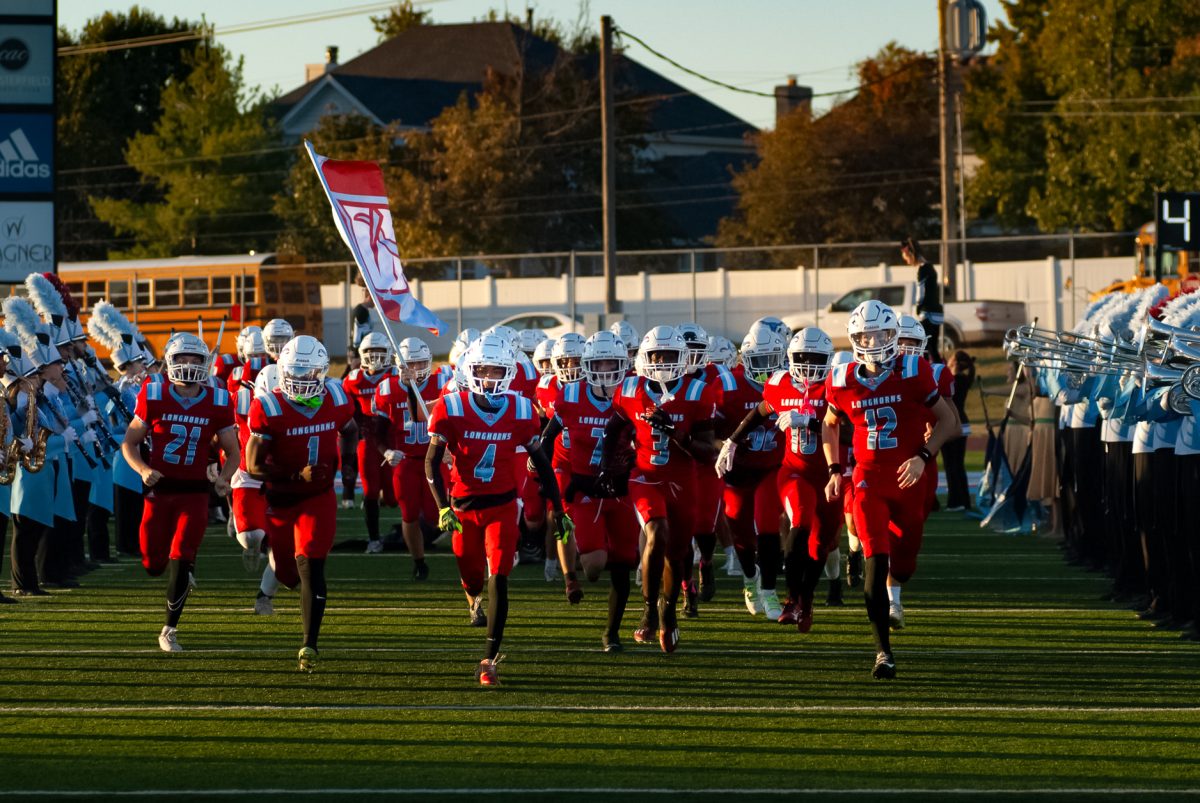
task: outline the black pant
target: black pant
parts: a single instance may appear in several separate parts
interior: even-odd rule
[[[12,586],[14,590],[32,591],[38,589],[38,568],[36,556],[39,545],[45,534],[46,526],[28,517],[14,515],[12,519],[13,531],[10,549],[10,567]]]
[[[89,505],[86,524],[89,556],[94,561],[110,561],[112,558],[110,550],[110,542],[108,526],[110,515],[109,511],[98,505]]]
[[[968,509],[971,505],[968,481],[964,461],[967,441],[967,437],[959,437],[948,441],[944,444],[941,451],[943,468],[948,488],[947,501],[947,508],[963,507]]]
[[[1132,443],[1127,441],[1105,443],[1104,471],[1105,485],[1105,524],[1108,544],[1112,552],[1110,563],[1117,590],[1139,594],[1145,590],[1145,569],[1134,511],[1133,496]]]
[[[1179,612],[1181,618],[1190,618],[1200,623],[1200,532],[1190,500],[1200,486],[1200,455],[1182,455],[1177,458],[1176,489],[1176,526],[1179,531],[1181,540],[1187,551],[1188,560],[1184,588],[1184,597],[1187,602],[1186,609]]]
[[[141,552],[139,537],[140,526],[143,513],[144,498],[142,493],[114,484],[114,511],[116,522],[116,547],[119,552],[126,555],[139,556]]]
[[[1158,526],[1158,493],[1155,487],[1156,480],[1153,470],[1153,456],[1150,452],[1133,454],[1134,480],[1134,510],[1141,549],[1152,605],[1155,609],[1166,610],[1169,600],[1165,552]]]
[[[1151,457],[1151,468],[1154,484],[1158,535],[1163,548],[1168,604],[1174,618],[1182,621],[1190,618],[1191,601],[1188,587],[1190,553],[1187,540],[1178,524],[1179,498],[1175,491],[1177,483],[1178,460],[1172,448],[1156,450]]]
[[[1100,501],[1103,488],[1102,457],[1098,426],[1071,429],[1073,444],[1073,470],[1075,489],[1075,516],[1078,556],[1094,567],[1104,566],[1105,558],[1102,509]]]
[[[69,528],[65,537],[65,543],[68,553],[69,564],[76,569],[83,569],[86,562],[85,539],[87,524],[87,517],[90,506],[90,483],[85,481],[72,480],[72,497],[75,515],[74,527]]]
[[[940,354],[940,347],[941,325],[931,323],[927,320],[921,320],[921,324],[928,339],[926,347],[932,362],[942,362],[942,358]]]

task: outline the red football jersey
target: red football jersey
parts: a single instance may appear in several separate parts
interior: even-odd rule
[[[223,386],[226,384],[230,375],[234,369],[242,365],[242,361],[238,355],[232,354],[219,354],[214,360],[212,368],[212,374],[220,380]]]
[[[540,377],[537,389],[537,402],[545,418],[553,418],[555,414],[555,405],[560,397],[563,388],[555,374],[548,374]],[[556,468],[568,468],[571,464],[570,450],[571,436],[569,431],[565,429],[555,441],[552,458],[552,465]],[[576,385],[583,383],[577,382],[569,384]]]
[[[563,426],[562,435],[556,445],[553,460],[555,469],[568,467],[574,475],[596,475],[599,471],[604,430],[614,413],[613,401],[598,398],[586,383],[575,381],[559,388],[553,407],[555,416]]]
[[[342,383],[344,390],[356,404],[358,412],[362,416],[369,417],[373,415],[373,402],[374,396],[380,384],[389,377],[397,374],[396,369],[390,369],[372,374],[360,369],[353,369]],[[368,439],[373,438],[373,428],[367,427],[360,433],[360,437],[364,436]]]
[[[953,404],[953,397],[955,389],[954,376],[952,372],[947,370],[944,363],[931,364],[931,371],[937,385],[939,396],[946,399],[949,404]],[[925,419],[931,424],[936,423],[936,414],[929,408]]]
[[[239,390],[243,388],[253,389],[255,379],[262,368],[271,363],[269,357],[257,356],[251,358],[233,369],[227,379],[227,388],[231,396],[236,396]]]
[[[614,400],[615,407],[634,427],[635,466],[639,472],[650,474],[690,472],[695,470],[695,462],[690,455],[672,446],[669,436],[656,431],[641,417],[660,408],[668,414],[680,435],[685,435],[698,423],[712,420],[716,412],[707,383],[695,376],[689,376],[677,381],[669,390],[673,397],[663,404],[660,392],[650,389],[648,381],[641,377],[632,377],[625,380]]]
[[[893,366],[878,377],[869,380],[860,372],[858,363],[854,362],[835,367],[827,380],[826,399],[830,407],[845,414],[854,426],[853,452],[857,464],[866,468],[896,467],[915,456],[923,446],[928,410],[940,397],[929,363],[918,356],[905,356],[894,361]]]
[[[268,490],[289,494],[317,495],[331,489],[340,458],[339,433],[354,416],[354,405],[337,380],[326,379],[326,391],[319,407],[311,408],[292,403],[279,388],[267,395],[256,395],[250,403],[249,426],[251,434],[267,443],[267,462],[291,475],[310,465],[328,467],[328,479],[320,484],[296,480],[266,482]]]
[[[539,434],[539,422],[530,400],[522,396],[507,394],[501,397],[497,411],[487,412],[478,406],[470,392],[464,391],[443,396],[442,403],[433,407],[428,431],[444,440],[452,457],[451,496],[457,499],[473,496],[502,494],[516,491],[515,463],[526,459],[524,452],[518,454],[517,447],[523,447]]]
[[[827,466],[822,447],[820,424],[826,413],[825,382],[813,382],[806,385],[795,382],[788,371],[784,370],[775,373],[764,387],[763,399],[774,414],[792,411],[806,412],[814,417],[815,424],[812,428],[790,429],[787,433],[776,430],[784,442],[783,465],[788,468],[812,473],[817,476],[826,476]]]
[[[535,400],[544,417],[549,418],[554,417],[553,406],[559,392],[559,380],[555,374],[547,374],[540,377],[535,392]]]
[[[241,388],[235,397],[234,410],[234,417],[237,427],[242,459],[241,468],[245,469],[245,446],[248,440],[250,432],[249,425],[249,413],[254,394],[249,388]]]
[[[149,465],[168,479],[206,483],[209,446],[214,436],[235,425],[231,400],[228,393],[221,389],[204,386],[199,395],[191,399],[179,395],[171,383],[144,383],[137,397],[134,414],[148,426],[150,438]]]
[[[517,353],[516,374],[508,390],[531,401],[535,401],[537,397],[536,392],[540,375],[531,360],[522,353]]]
[[[730,371],[731,387],[723,388],[715,434],[721,439],[727,439],[740,424],[747,414],[758,407],[764,397],[764,387],[743,375],[739,377]],[[780,466],[783,452],[782,435],[775,425],[775,416],[771,415],[767,420],[749,432],[735,453],[736,465],[753,469],[769,469]]]
[[[374,396],[374,408],[376,415],[388,418],[391,423],[391,448],[400,451],[408,458],[423,458],[428,451],[429,433],[427,420],[413,420],[409,407],[410,384],[402,381],[398,375],[392,375],[379,385]],[[435,402],[440,401],[447,378],[446,374],[440,372],[431,375],[422,383],[418,384],[418,390],[431,416]]]

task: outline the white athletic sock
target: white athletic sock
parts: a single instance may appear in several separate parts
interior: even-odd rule
[[[260,585],[260,591],[265,595],[269,597],[273,597],[278,589],[279,583],[272,567],[268,565],[263,574]]]
[[[841,557],[840,548],[832,550],[828,555],[824,569],[824,574],[827,579],[833,580],[837,579],[840,575]]]
[[[889,586],[888,589],[889,596],[891,603],[897,605],[901,604],[901,594],[902,586]]]

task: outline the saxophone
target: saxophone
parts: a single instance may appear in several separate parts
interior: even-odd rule
[[[19,446],[15,441],[0,454],[0,485],[10,485],[15,478],[20,453]],[[0,440],[0,444],[6,439],[11,428],[11,422],[6,403],[0,403]],[[17,447],[14,454],[13,444]]]
[[[41,470],[45,464],[46,444],[50,433],[48,429],[38,427],[36,394],[27,391],[27,405],[24,435],[35,444],[30,453],[24,453],[19,439],[15,438],[0,455],[0,484],[10,484],[15,476],[18,465],[23,466],[27,472],[35,473]],[[1,426],[0,441],[6,435],[11,422],[6,405],[0,405],[5,408]],[[9,388],[10,400],[15,402],[20,383],[15,383]]]

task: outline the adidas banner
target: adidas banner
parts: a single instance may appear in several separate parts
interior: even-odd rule
[[[332,207],[333,217],[339,232],[351,251],[365,283],[375,301],[380,313],[388,319],[427,329],[436,336],[448,326],[413,296],[404,273],[396,242],[382,170],[375,162],[332,160],[318,154],[307,140],[305,145]]]
[[[53,122],[50,114],[0,114],[0,194],[31,193],[49,193],[53,191]]]

